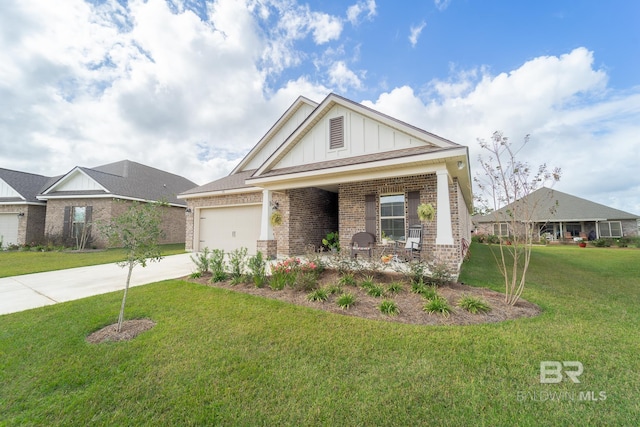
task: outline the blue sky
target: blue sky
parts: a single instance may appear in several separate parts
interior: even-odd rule
[[[534,166],[544,162],[563,169],[559,190],[640,215],[640,72],[640,1],[512,1],[432,0],[410,1],[373,0],[321,1],[266,0],[108,0],[43,2],[38,0],[5,0],[0,3],[0,167],[50,175],[64,173],[77,165],[90,167],[126,158],[177,173],[202,184],[226,175],[300,94],[320,102],[328,93],[335,92],[468,147],[473,161],[480,152],[476,138],[489,139],[494,130],[501,130],[517,144],[529,133],[532,139],[521,154]]]

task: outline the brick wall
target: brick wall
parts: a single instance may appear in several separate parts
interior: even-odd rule
[[[17,244],[20,245],[27,243],[44,243],[44,234],[46,207],[38,205],[24,205],[0,205],[0,213],[9,213],[17,215],[21,213],[25,215],[18,217]]]
[[[62,200],[52,199],[48,200],[46,209],[45,230],[45,235],[54,238],[63,237],[64,225],[64,212],[66,206],[92,206],[91,221],[92,225],[91,240],[88,247],[103,248],[108,246],[107,239],[99,233],[98,224],[105,224],[128,209],[133,202],[117,200],[108,198],[96,198],[94,199],[66,199]],[[168,206],[162,208],[162,228],[165,234],[164,238],[160,242],[161,244],[176,243],[183,243],[185,236],[185,208]]]
[[[379,196],[387,194],[404,194],[406,199],[408,192],[420,191],[420,203],[429,203],[433,205],[437,213],[437,178],[435,174],[426,174],[407,177],[393,178],[343,184],[339,188],[339,205],[340,217],[339,221],[340,243],[342,248],[348,248],[352,236],[358,232],[365,231],[365,196],[373,193],[376,197],[376,238],[380,240]],[[464,204],[460,205],[459,187],[456,179],[449,186],[449,194],[454,245],[436,245],[437,221],[423,221],[423,257],[446,264],[452,269],[457,272],[462,261],[460,243],[461,233],[467,233],[468,226],[461,225],[460,220],[466,221],[466,215],[460,215],[459,208],[466,209]],[[408,203],[405,203],[405,219],[408,215]]]

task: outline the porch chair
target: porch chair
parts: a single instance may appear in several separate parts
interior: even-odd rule
[[[419,225],[413,225],[409,227],[409,231],[405,246],[405,253],[409,259],[415,259],[420,258],[421,254],[422,246],[422,225],[418,224]]]
[[[365,251],[368,253],[368,257],[371,258],[372,254],[372,250],[375,242],[375,237],[373,234],[366,232],[359,232],[353,235],[350,246],[351,246],[351,257],[356,258],[359,253]]]

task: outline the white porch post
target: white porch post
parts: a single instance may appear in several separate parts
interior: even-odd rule
[[[440,170],[436,172],[437,178],[437,212],[436,216],[437,222],[436,245],[454,245],[451,216],[449,190],[449,176],[447,170]]]
[[[270,219],[271,214],[272,192],[271,190],[263,190],[262,205],[261,223],[260,240],[274,240],[273,230]]]

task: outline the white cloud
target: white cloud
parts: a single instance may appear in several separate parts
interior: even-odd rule
[[[375,0],[367,0],[363,1],[359,1],[355,4],[350,6],[347,10],[347,18],[349,22],[353,25],[357,25],[360,21],[360,17],[362,14],[366,14],[366,19],[372,20],[376,13],[376,4]]]
[[[442,11],[448,8],[448,7],[451,2],[451,0],[434,0],[434,4],[438,10]]]
[[[530,134],[532,139],[522,153],[523,159],[534,165],[546,163],[551,167],[557,166],[563,168],[563,176],[556,189],[631,212],[640,213],[636,191],[640,186],[640,176],[635,172],[640,152],[640,93],[614,94],[607,87],[607,76],[605,71],[593,69],[593,53],[583,48],[578,48],[568,54],[535,58],[509,73],[490,75],[486,69],[474,70],[457,75],[461,79],[449,82],[433,81],[430,86],[431,92],[417,95],[411,87],[400,87],[380,95],[375,102],[365,100],[364,104],[458,143],[469,146],[471,159],[475,162],[480,151],[476,138],[489,139],[494,130],[502,130],[516,145],[521,143],[525,135]]]
[[[345,92],[348,88],[361,89],[362,83],[359,77],[352,71],[351,71],[343,61],[336,61],[329,71],[329,80],[332,85],[338,88],[341,92]]]
[[[410,29],[409,41],[410,41],[412,47],[415,47],[417,43],[422,31],[426,25],[426,22],[422,21],[424,22],[422,22],[416,26],[411,26]]]

